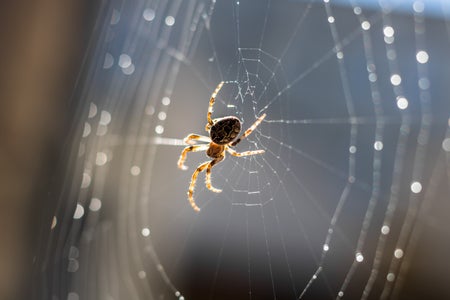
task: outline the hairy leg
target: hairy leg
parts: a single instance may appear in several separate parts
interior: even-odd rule
[[[227,151],[232,155],[237,157],[248,156],[252,155],[261,154],[265,152],[265,150],[257,150],[241,152],[237,152],[234,150],[230,148],[228,148]]]
[[[197,180],[198,174],[206,168],[210,163],[209,161],[203,163],[196,169],[192,175],[191,181],[188,192],[188,196],[189,202],[193,209],[198,212],[200,211],[200,209],[196,204],[193,197],[193,193],[195,188],[195,185]]]
[[[207,142],[207,143],[211,142],[211,139],[209,137],[201,135],[194,134],[190,134],[184,138],[184,143],[191,145],[193,145],[197,142],[195,141]]]
[[[213,124],[212,118],[211,117],[213,110],[213,106],[215,102],[215,99],[218,93],[222,87],[224,83],[225,82],[221,81],[216,88],[212,94],[210,99],[209,104],[207,115],[207,122],[208,122],[205,129],[206,131],[210,131],[209,130]]]
[[[242,140],[252,133],[256,128],[263,120],[266,116],[266,114],[263,114],[255,121],[251,127],[244,132],[244,134],[231,144],[231,146],[235,146],[236,145]]]
[[[206,151],[209,147],[208,145],[190,145],[192,146],[185,147],[182,152],[179,158],[178,163],[178,167],[183,170],[186,170],[188,167],[184,165],[184,163],[186,159],[187,153],[190,152]]]
[[[213,166],[217,164],[224,159],[224,156],[219,156],[221,157],[216,158],[208,164],[206,172],[206,178],[205,183],[206,181],[206,187],[210,190],[216,193],[219,193],[223,190],[215,188],[214,188],[211,183],[211,170]]]

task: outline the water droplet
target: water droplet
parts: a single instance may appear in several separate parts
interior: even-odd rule
[[[412,192],[418,194],[416,193],[420,193],[422,190],[422,186],[420,182],[416,181],[415,181],[411,184],[411,188],[410,186]]]
[[[108,69],[112,67],[114,64],[114,60],[113,56],[109,53],[106,53],[105,56],[103,67],[104,69]]]
[[[390,26],[385,26],[383,30],[383,33],[385,37],[393,37],[395,32],[393,28]]]
[[[150,229],[146,227],[142,229],[141,232],[142,236],[147,237],[150,235]]]
[[[401,84],[401,76],[398,74],[393,74],[390,79],[392,85],[397,86]]]
[[[443,140],[442,145],[443,150],[447,152],[450,152],[450,138],[447,138]]]
[[[362,29],[365,30],[369,30],[371,26],[369,22],[367,21],[363,21],[361,24]]]
[[[161,125],[157,125],[155,128],[155,132],[158,134],[162,134],[164,131],[164,127]]]
[[[129,67],[132,63],[131,57],[127,54],[121,54],[119,57],[118,64],[121,68],[125,68]]]
[[[51,230],[55,228],[57,224],[57,217],[55,216],[54,215],[52,219]]]
[[[137,176],[139,175],[141,171],[140,167],[136,166],[132,166],[130,170],[130,171],[133,176]]]
[[[79,264],[78,260],[74,259],[69,259],[68,265],[67,267],[67,271],[72,273],[77,271],[79,268]]]
[[[100,199],[96,198],[92,198],[90,203],[89,208],[92,211],[97,211],[101,209],[102,203]]]
[[[391,60],[395,60],[397,56],[396,53],[397,52],[393,49],[389,49],[387,52],[387,54],[386,54],[388,59]]]
[[[128,75],[130,75],[134,73],[135,69],[135,65],[133,64],[129,65],[128,67],[124,68],[122,68],[122,70],[123,74]]]
[[[424,10],[424,3],[421,1],[415,1],[413,4],[413,8],[416,13],[422,13]]]
[[[424,64],[428,62],[429,56],[427,52],[422,50],[420,51],[418,51],[416,55],[416,59],[419,63]]]
[[[146,278],[146,272],[142,270],[138,272],[138,276],[141,280],[142,279]]]
[[[81,204],[77,204],[76,209],[73,216],[74,219],[79,219],[83,217],[84,213],[84,209],[82,205]]]
[[[173,26],[175,23],[175,18],[172,16],[167,16],[165,19],[165,24],[168,26]]]
[[[429,89],[430,86],[430,82],[428,78],[420,78],[418,82],[418,85],[420,89],[425,90]]]
[[[98,152],[96,156],[96,165],[101,166],[105,165],[107,161],[107,155],[103,152]]]
[[[355,258],[357,262],[362,262],[364,260],[364,256],[359,252],[357,254],[356,252]]]
[[[79,249],[77,247],[73,246],[71,246],[69,250],[69,253],[68,258],[71,259],[75,259],[79,257]]]
[[[402,110],[406,109],[407,108],[409,103],[407,99],[405,97],[399,96],[397,99],[397,107]]]
[[[88,118],[93,118],[97,113],[97,106],[93,103],[91,101],[89,111]]]
[[[384,36],[384,40],[386,44],[391,44],[393,43],[395,39],[394,36],[388,37],[389,36]]]
[[[165,120],[167,115],[166,114],[165,112],[159,112],[158,114],[158,118],[161,120]]]
[[[102,125],[108,125],[111,121],[111,115],[108,111],[102,110],[101,112],[100,119],[99,123]]]
[[[86,137],[90,134],[91,130],[91,127],[89,123],[85,122],[83,132],[82,137]]]
[[[394,252],[394,256],[399,259],[402,258],[404,253],[402,249],[396,249]]]
[[[155,18],[155,14],[154,10],[150,9],[145,9],[143,12],[143,17],[145,20],[150,22],[151,21]]]
[[[83,174],[81,186],[82,189],[85,188],[89,187],[91,182],[91,176],[86,172],[83,173]]]
[[[162,100],[162,104],[166,106],[167,106],[169,105],[171,101],[169,97],[163,97]]]
[[[374,149],[378,151],[381,151],[383,148],[383,143],[380,141],[376,141],[374,144]]]

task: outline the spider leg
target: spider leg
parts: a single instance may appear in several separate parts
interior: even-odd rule
[[[184,165],[186,158],[188,152],[194,152],[205,151],[210,147],[207,145],[190,145],[192,146],[185,147],[182,152],[179,158],[178,163],[178,167],[183,170],[186,170],[188,167]]]
[[[211,183],[211,171],[212,167],[224,159],[224,156],[218,156],[220,157],[216,158],[209,163],[207,167],[206,174],[206,178],[205,183],[206,181],[206,187],[210,190],[216,193],[219,193],[223,191],[220,189],[214,188]]]
[[[235,141],[230,144],[231,146],[235,146],[236,145],[242,140],[252,133],[256,128],[262,121],[266,116],[266,114],[263,114],[257,119],[251,127],[244,132],[244,134]]]
[[[194,200],[193,195],[194,190],[197,179],[199,173],[205,169],[211,162],[208,161],[203,163],[198,167],[197,168],[192,175],[192,176],[188,192],[188,196],[189,202],[193,209],[198,212],[200,209],[196,204]]]
[[[241,152],[237,152],[234,150],[230,148],[228,148],[227,151],[232,155],[237,157],[248,156],[252,155],[261,154],[265,152],[265,150],[257,150]]]
[[[215,99],[218,93],[222,87],[224,83],[222,80],[217,86],[213,93],[212,94],[210,99],[209,104],[207,115],[207,122],[208,122],[205,129],[206,131],[210,131],[209,130],[213,124],[213,121],[211,117],[213,110],[213,106],[215,102]]]
[[[207,143],[211,142],[211,139],[209,137],[195,134],[189,134],[189,135],[185,137],[183,141],[184,141],[185,144],[194,145],[195,145],[196,141],[209,142]]]

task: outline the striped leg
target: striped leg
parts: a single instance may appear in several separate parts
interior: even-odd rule
[[[264,114],[258,118],[251,127],[244,132],[244,134],[231,144],[231,146],[235,146],[236,145],[242,140],[252,133],[256,128],[262,121],[266,116],[266,114]]]
[[[185,137],[183,141],[184,141],[185,144],[193,145],[197,142],[195,141],[207,142],[207,143],[211,142],[211,139],[209,137],[195,134],[189,134],[189,135]]]
[[[213,160],[208,164],[206,172],[206,178],[205,183],[206,181],[206,187],[210,190],[216,193],[219,193],[223,191],[220,189],[214,188],[211,183],[211,171],[212,167],[224,159],[224,156],[221,156]]]
[[[197,180],[198,174],[206,168],[210,163],[209,161],[203,163],[196,169],[192,175],[191,181],[188,192],[188,196],[189,202],[193,209],[198,212],[200,211],[200,209],[196,204],[193,197],[193,193],[195,188],[195,185]]]
[[[209,147],[210,146],[206,144],[204,145],[192,145],[184,148],[179,158],[178,163],[178,167],[183,170],[187,170],[188,168],[188,167],[184,165],[184,163],[186,159],[187,153],[190,152],[206,151]]]
[[[258,150],[250,151],[240,152],[240,153],[230,148],[228,148],[227,151],[232,155],[238,157],[247,156],[252,155],[261,154],[265,152],[265,150]]]
[[[215,102],[215,99],[218,93],[222,87],[224,83],[225,82],[221,81],[216,88],[212,94],[210,99],[209,104],[207,116],[207,122],[208,122],[205,129],[206,131],[210,131],[209,130],[213,124],[213,121],[211,117],[213,110],[213,106]]]

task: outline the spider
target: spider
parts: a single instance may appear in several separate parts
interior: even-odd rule
[[[192,175],[188,191],[188,200],[193,209],[198,212],[200,209],[194,201],[193,194],[197,179],[199,173],[206,169],[206,187],[213,192],[220,193],[222,190],[213,187],[211,183],[211,169],[225,158],[225,151],[232,155],[238,157],[260,154],[264,153],[264,150],[245,151],[240,153],[231,148],[235,146],[246,137],[253,132],[266,116],[266,113],[260,116],[249,129],[247,129],[239,138],[238,136],[241,130],[241,122],[236,116],[230,116],[214,119],[211,118],[216,97],[225,82],[221,81],[212,94],[209,103],[207,115],[207,123],[205,129],[209,134],[209,137],[195,134],[190,134],[184,138],[184,142],[190,146],[185,147],[180,156],[178,162],[178,167],[183,170],[188,169],[184,164],[188,152],[193,152],[206,151],[207,156],[213,159],[200,164]],[[197,142],[204,142],[208,144],[197,144]]]

